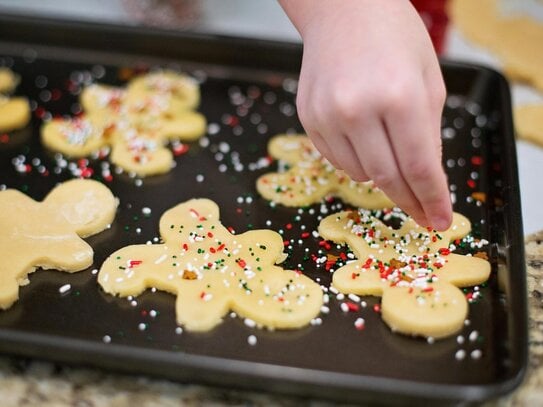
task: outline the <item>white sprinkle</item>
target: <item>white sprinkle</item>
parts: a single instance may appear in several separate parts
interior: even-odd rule
[[[340,307],[342,311],[346,313],[347,312],[349,311],[349,306],[345,303],[341,303]]]
[[[322,319],[317,317],[317,318],[312,319],[310,322],[311,325],[314,326],[322,325]]]
[[[183,330],[182,327],[176,327],[175,332],[175,333],[179,335],[182,334]]]
[[[205,178],[203,174],[197,174],[196,177],[196,181],[199,183],[203,182]]]
[[[323,305],[322,307],[321,305],[321,312],[324,314],[328,314],[330,310],[329,307]]]
[[[104,335],[102,339],[104,343],[110,343],[111,341],[111,337],[108,335]]]
[[[365,326],[365,320],[362,318],[357,318],[354,323],[354,326],[358,329],[360,330],[361,329]]]
[[[256,327],[256,322],[251,319],[247,318],[244,319],[244,324],[249,327],[252,328]]]
[[[151,210],[149,207],[143,207],[141,211],[143,215],[147,216],[151,214],[152,211]]]
[[[458,360],[463,360],[465,357],[466,353],[462,348],[455,353],[455,359]]]
[[[435,343],[435,339],[432,337],[428,337],[427,339],[427,343],[429,344],[433,344]]]
[[[158,314],[156,310],[150,310],[149,313],[150,317],[155,318]]]
[[[462,335],[458,335],[457,338],[457,343],[459,344],[463,344],[465,341],[464,337]]]
[[[90,272],[94,275],[96,275],[98,273],[98,269],[94,269]]]
[[[348,295],[348,298],[352,300],[354,302],[358,302],[360,301],[360,297],[355,294],[352,293]]]
[[[254,346],[257,344],[257,337],[254,335],[250,335],[249,337],[248,335],[247,341],[249,345]]]
[[[141,323],[138,325],[138,329],[141,331],[144,331],[146,328],[147,327],[145,323]]]
[[[471,356],[472,359],[480,359],[482,355],[482,351],[478,349],[472,351],[470,356]]]
[[[471,332],[469,336],[469,340],[472,342],[474,342],[479,336],[478,331],[475,330]]]
[[[163,262],[163,261],[167,259],[168,256],[165,254],[164,254],[161,256],[156,260],[155,260],[154,264],[159,264]]]
[[[71,285],[70,284],[66,284],[64,285],[59,288],[59,292],[62,294],[66,293],[67,292],[71,289]]]

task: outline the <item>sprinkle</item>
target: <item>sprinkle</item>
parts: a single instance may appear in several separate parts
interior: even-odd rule
[[[256,327],[256,322],[254,320],[247,318],[244,319],[244,324],[248,327],[252,328]]]
[[[111,337],[109,335],[105,335],[104,337],[103,335],[102,341],[105,343],[110,343],[111,341]]]
[[[254,335],[250,335],[249,337],[248,335],[247,341],[249,345],[254,346],[257,344],[257,337]]]
[[[481,358],[482,356],[482,351],[478,349],[474,350],[473,350],[470,355],[472,359],[476,360]]]
[[[455,359],[458,360],[463,360],[465,358],[466,354],[465,350],[461,349],[455,353]]]
[[[70,290],[71,289],[71,285],[70,284],[66,284],[64,285],[59,288],[59,292],[60,294],[64,294]]]
[[[365,320],[362,318],[357,318],[354,323],[355,328],[358,330],[363,330],[365,326]]]
[[[178,327],[180,326],[176,327],[175,332],[178,335],[182,334],[183,330],[182,327]]]

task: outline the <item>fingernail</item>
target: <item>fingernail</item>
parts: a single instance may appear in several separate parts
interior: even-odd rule
[[[436,218],[432,218],[431,226],[435,229],[439,231],[444,231],[448,229],[450,223],[448,219],[439,217],[434,217]]]

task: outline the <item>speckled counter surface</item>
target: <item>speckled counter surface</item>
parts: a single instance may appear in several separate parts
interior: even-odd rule
[[[62,366],[42,362],[0,357],[0,403],[1,407],[22,406],[148,406],[213,405],[289,406],[314,405],[324,406],[329,404],[314,400],[303,400],[294,398],[192,385],[186,385],[142,377],[119,375],[102,371]],[[528,371],[523,384],[511,395],[487,404],[493,406],[528,406],[543,405],[543,231],[528,237],[526,241],[526,256],[529,304],[530,351]]]

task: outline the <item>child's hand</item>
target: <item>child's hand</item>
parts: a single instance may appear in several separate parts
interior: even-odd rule
[[[282,5],[302,36],[305,45],[297,99],[298,114],[306,132],[323,155],[336,167],[342,169],[354,180],[363,181],[371,179],[399,206],[412,216],[419,224],[444,230],[451,224],[452,212],[446,177],[441,165],[441,140],[440,136],[441,114],[446,93],[438,62],[424,24],[410,3],[405,0],[281,0]]]

